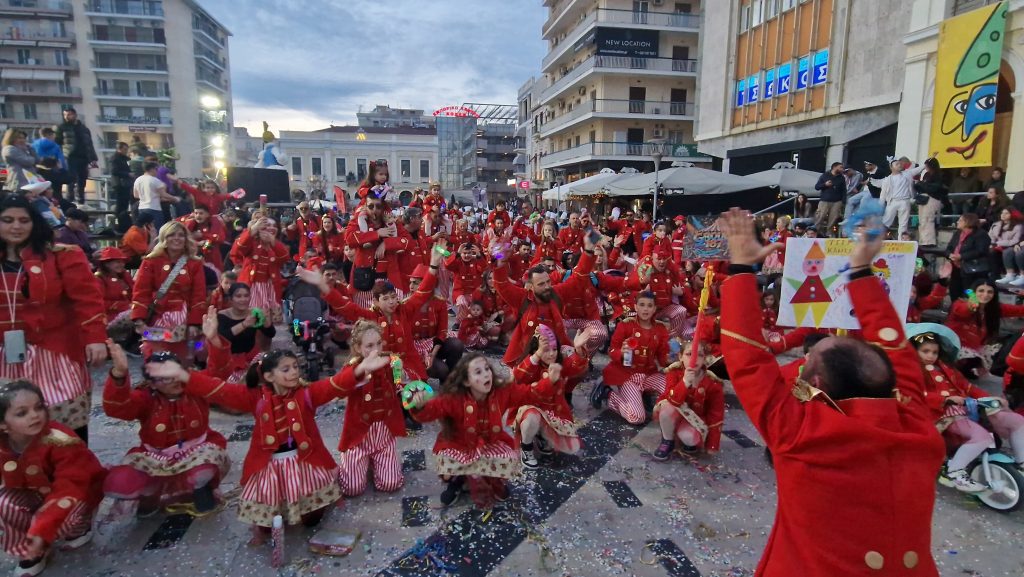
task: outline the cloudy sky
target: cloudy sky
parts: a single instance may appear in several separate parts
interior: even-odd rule
[[[269,121],[272,130],[307,130],[356,123],[355,113],[379,104],[424,109],[429,112],[441,106],[471,102],[515,104],[518,88],[538,71],[546,48],[539,35],[547,13],[539,0],[488,1],[470,0],[319,0],[312,2],[297,0],[201,0],[201,5],[231,30],[230,51],[235,125],[248,127],[251,135],[261,133],[261,120]]]

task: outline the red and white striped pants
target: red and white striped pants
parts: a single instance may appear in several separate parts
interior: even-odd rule
[[[269,528],[275,515],[282,515],[286,524],[299,524],[302,516],[332,504],[341,497],[337,482],[337,468],[320,468],[298,459],[296,451],[274,454],[267,466],[248,479],[243,488],[239,503],[239,517],[242,521]]]
[[[677,337],[683,334],[688,313],[685,307],[679,304],[673,303],[660,308],[654,318],[669,322],[669,332],[671,337]]]
[[[28,532],[35,514],[44,501],[44,496],[33,490],[0,488],[0,545],[7,554],[19,558],[27,556],[24,546]],[[84,501],[79,501],[69,511],[57,534],[57,540],[80,536],[89,530],[95,509]]]
[[[460,322],[464,319],[469,316],[469,311],[472,301],[471,294],[461,294],[454,302],[456,314],[456,321]]]
[[[340,454],[339,484],[344,495],[349,497],[361,495],[366,490],[368,470],[372,463],[375,489],[380,492],[392,492],[398,490],[405,482],[397,455],[395,438],[383,422],[379,421],[373,423],[360,444]]]
[[[84,363],[77,363],[66,355],[54,352],[40,346],[29,344],[26,351],[25,362],[14,364],[0,362],[0,378],[6,381],[21,379],[29,380],[41,389],[47,406],[53,406],[76,398],[91,390],[91,380]],[[3,347],[0,343],[0,359],[3,359]],[[60,338],[59,334],[51,338]]]
[[[645,421],[646,415],[642,395],[646,392],[654,392],[659,395],[664,392],[666,384],[666,376],[662,373],[641,374],[640,373],[631,377],[618,387],[612,387],[608,399],[608,407],[618,413],[628,422],[632,424],[640,424]]]
[[[590,336],[586,344],[588,356],[593,356],[607,340],[609,335],[606,325],[602,322],[598,320],[576,319],[564,319],[564,326],[567,332],[573,330],[582,331],[588,329],[590,330]]]
[[[260,281],[252,284],[250,305],[254,308],[260,308],[269,315],[270,312],[281,307],[281,303],[278,297],[272,281]]]

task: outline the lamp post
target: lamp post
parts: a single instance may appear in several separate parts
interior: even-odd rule
[[[659,173],[660,165],[663,155],[662,151],[659,146],[655,146],[654,151],[651,155],[655,165],[655,184],[653,197],[652,222],[657,222],[658,198],[658,192],[660,184],[659,181]]]

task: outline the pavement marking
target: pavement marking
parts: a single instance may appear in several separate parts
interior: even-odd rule
[[[701,577],[701,573],[697,569],[682,550],[670,539],[659,539],[646,542],[646,545],[655,556],[657,560],[667,571],[670,577]]]
[[[561,455],[566,466],[560,469],[542,468],[531,474],[537,482],[529,484],[539,489],[527,497],[529,506],[521,509],[524,523],[539,524],[545,521],[592,477],[606,465],[644,426],[628,424],[612,411],[604,411],[578,430],[584,448],[579,455]],[[456,566],[453,574],[463,577],[485,577],[527,538],[529,528],[510,515],[487,515],[472,507],[453,517],[423,542],[442,541],[445,545],[447,561]],[[423,565],[413,566],[396,558],[376,576],[414,576],[437,574]],[[513,495],[513,501],[520,501],[520,495]]]
[[[168,515],[157,529],[143,548],[144,551],[163,549],[169,548],[176,544],[187,532],[193,521],[193,517],[187,514]]]
[[[737,409],[742,410],[742,406],[738,398],[735,394],[731,393],[725,393],[724,398],[726,406],[731,409]]]
[[[603,484],[615,503],[619,508],[635,508],[643,506],[643,504],[627,484],[623,481],[606,481]]]
[[[430,497],[426,496],[420,496],[418,497],[406,497],[402,499],[402,527],[420,527],[430,524]]]
[[[751,448],[760,446],[757,443],[738,430],[724,430],[723,434],[737,443],[743,448]]]
[[[427,470],[426,469],[426,462],[425,451],[421,449],[419,450],[407,450],[402,452],[403,457],[402,464],[402,473],[407,473]]]
[[[237,424],[234,431],[232,432],[227,440],[230,442],[237,441],[250,441],[255,423],[249,423],[241,423]]]

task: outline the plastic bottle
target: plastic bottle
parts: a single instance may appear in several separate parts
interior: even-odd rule
[[[284,566],[284,532],[283,517],[277,514],[272,521],[272,528],[271,535],[273,548],[271,558],[271,565],[276,568]]]

